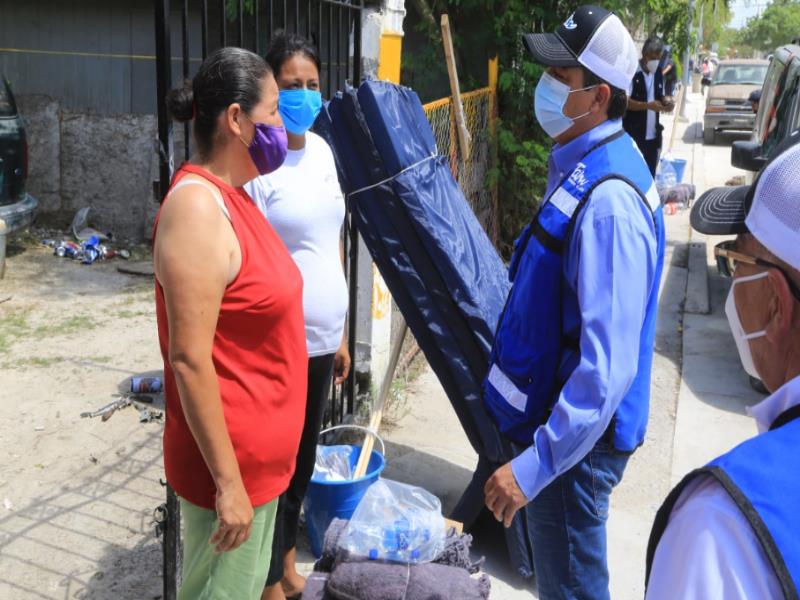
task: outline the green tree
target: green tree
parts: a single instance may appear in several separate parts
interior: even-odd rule
[[[408,5],[420,16],[419,29],[427,33],[427,43],[404,56],[404,83],[415,87],[437,78],[446,82],[438,24],[441,13],[449,14],[456,36],[454,40],[459,66],[477,62],[474,57],[475,48],[483,48],[499,57],[498,103],[500,116],[497,131],[498,162],[491,170],[487,185],[497,185],[499,190],[501,231],[500,250],[506,257],[510,254],[512,242],[526,222],[530,221],[546,187],[547,161],[552,143],[536,123],[533,114],[533,90],[544,69],[531,61],[521,42],[523,33],[553,31],[582,2],[576,0],[415,0]],[[618,14],[631,31],[641,30],[659,32],[678,54],[686,47],[688,14],[688,0],[610,0],[602,5]],[[468,69],[460,68],[462,89],[473,89]],[[728,0],[717,0],[721,5]]]
[[[800,2],[793,0],[774,0],[759,17],[749,19],[745,27],[740,33],[738,43],[763,52],[771,52],[779,45],[789,43],[800,35]]]

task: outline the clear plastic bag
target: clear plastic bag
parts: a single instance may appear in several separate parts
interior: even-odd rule
[[[662,159],[660,163],[660,169],[656,177],[656,185],[659,190],[663,189],[667,189],[677,185],[678,181],[677,177],[677,173],[670,160],[668,159]]]
[[[345,481],[353,478],[351,456],[354,450],[353,446],[347,445],[338,445],[328,446],[318,445],[316,452],[316,460],[312,479],[319,481]]]
[[[370,559],[412,564],[432,562],[444,549],[446,535],[444,518],[441,513],[441,503],[437,497],[421,488],[382,478],[371,486],[362,499],[339,540],[338,545],[352,554]]]

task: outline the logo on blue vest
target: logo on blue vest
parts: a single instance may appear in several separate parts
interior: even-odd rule
[[[578,163],[578,164],[569,178],[569,183],[575,187],[578,191],[583,192],[585,187],[588,182],[585,176],[585,172],[586,166],[584,163]]]
[[[575,23],[574,18],[574,12],[567,20],[564,24],[563,24],[565,28],[569,30],[573,30],[577,28],[577,23]]]

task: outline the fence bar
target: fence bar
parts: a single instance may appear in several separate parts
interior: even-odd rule
[[[261,46],[259,26],[259,17],[260,13],[259,8],[259,0],[253,0],[253,14],[254,36],[255,40],[254,43],[255,52],[261,56]]]
[[[300,33],[300,0],[295,0],[295,13],[294,32],[299,35]]]
[[[333,94],[333,68],[332,64],[333,28],[333,5],[328,3],[328,33],[327,56],[328,79],[327,86],[329,99]]]
[[[238,47],[244,47],[244,0],[239,0],[237,9],[238,31]]]
[[[165,100],[171,85],[171,53],[169,20],[170,16],[170,0],[155,0],[156,67],[158,100],[157,104],[158,116],[159,148],[159,200],[163,200],[169,188],[172,172],[173,161],[172,156],[172,127]],[[175,600],[177,595],[177,584],[178,570],[177,559],[180,540],[180,509],[174,491],[167,485],[167,498],[162,512],[163,520],[161,530],[164,536],[162,551],[162,568],[163,600]]]
[[[208,0],[201,0],[201,51],[203,61],[207,57],[208,51]]]
[[[170,8],[169,0],[155,0],[156,52],[158,57],[157,64],[158,125],[159,137],[159,167],[160,201],[165,196],[168,190],[172,173],[172,123],[166,107],[166,97],[171,87],[172,82],[171,69],[171,54],[169,20]]]
[[[271,41],[273,36],[274,30],[274,0],[269,0],[269,40]]]
[[[221,47],[227,47],[227,19],[226,0],[219,0],[219,13],[221,17],[220,23],[221,29]]]
[[[288,15],[287,0],[283,0],[283,29],[284,33],[287,30],[288,26]]]
[[[353,21],[352,9],[348,8],[346,10],[346,18],[347,34],[345,38],[345,67],[344,71],[345,75],[345,85],[349,82],[352,83],[350,76],[350,34]]]
[[[189,79],[189,47],[188,30],[189,0],[183,0],[181,17],[182,37],[182,75],[184,79]],[[183,124],[184,136],[184,160],[188,162],[190,155],[190,131],[189,122]]]
[[[341,57],[342,35],[342,7],[337,6],[336,9],[337,16],[336,39],[336,91],[342,88],[342,64]]]
[[[353,71],[353,86],[358,86],[361,79],[361,63],[362,41],[361,37],[363,6],[363,0],[358,0],[358,9],[355,15],[355,21],[353,29],[354,58]]]
[[[311,38],[311,27],[312,27],[311,23],[312,7],[311,0],[307,0],[306,21],[306,38],[313,43],[313,41]],[[312,45],[316,45],[315,43]]]

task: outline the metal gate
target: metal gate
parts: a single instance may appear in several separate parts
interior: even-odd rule
[[[329,98],[347,82],[356,86],[361,80],[361,16],[364,0],[154,0],[155,16],[159,166],[158,196],[163,199],[167,192],[175,166],[174,154],[178,154],[180,163],[190,157],[190,133],[188,124],[184,125],[182,147],[175,149],[172,123],[167,111],[165,99],[168,92],[182,79],[191,77],[208,53],[225,46],[239,46],[263,55],[272,36],[279,31],[299,33],[312,41],[318,48],[322,64],[321,89]],[[356,281],[358,258],[358,237],[348,210],[344,238],[349,298],[348,339],[353,365],[347,382],[341,389],[332,389],[330,419],[335,424],[354,412],[356,391],[355,367]],[[164,600],[175,600],[179,577],[180,525],[179,505],[174,491],[166,483],[167,501],[156,510],[157,530],[163,537],[163,566]],[[172,25],[179,23],[180,47],[172,43]],[[173,74],[173,63],[180,66]]]

